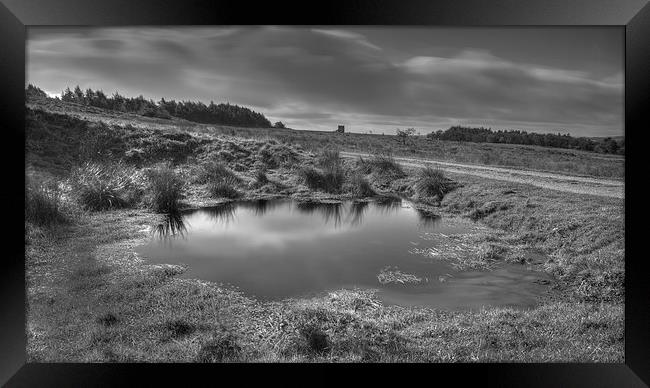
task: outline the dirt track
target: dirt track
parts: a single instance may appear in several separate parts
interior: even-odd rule
[[[450,173],[472,175],[490,179],[526,184],[548,189],[579,194],[585,194],[617,198],[624,198],[624,180],[603,179],[590,177],[565,175],[565,174],[500,167],[486,166],[437,161],[424,159],[401,157],[395,157],[396,161],[405,166],[420,167],[427,165],[434,165]],[[371,155],[362,153],[350,152],[340,152],[343,157],[370,157]]]

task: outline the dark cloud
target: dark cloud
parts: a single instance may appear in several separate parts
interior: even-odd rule
[[[505,51],[502,31],[491,47],[483,38],[480,50],[470,46],[442,47],[439,43],[455,33],[453,29],[442,34],[435,30],[390,29],[390,34],[384,29],[252,27],[185,28],[103,28],[57,31],[53,29],[28,32],[28,81],[56,94],[68,86],[90,87],[153,98],[193,99],[223,101],[247,105],[260,110],[272,119],[286,121],[290,126],[308,129],[332,129],[338,124],[375,132],[391,132],[396,127],[416,126],[424,132],[459,123],[531,130],[572,132],[581,135],[622,135],[623,115],[622,63],[613,50],[610,56],[601,50],[596,53],[601,60],[591,68],[586,58],[590,54],[579,48],[585,44],[576,40],[575,59],[565,44],[560,55],[548,47],[541,47],[530,62],[512,54],[512,46]],[[602,30],[593,36],[602,40]],[[579,69],[568,65],[582,63]]]

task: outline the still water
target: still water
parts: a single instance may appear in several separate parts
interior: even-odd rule
[[[185,264],[188,270],[181,276],[207,280],[230,285],[259,300],[278,300],[291,297],[308,297],[343,288],[363,288],[378,289],[377,297],[387,304],[414,305],[448,309],[464,309],[485,306],[532,306],[544,287],[534,282],[543,276],[520,265],[510,265],[490,271],[456,271],[448,261],[413,253],[413,247],[424,248],[436,243],[434,236],[448,237],[457,234],[476,233],[478,226],[469,221],[443,219],[425,215],[405,201],[396,200],[379,202],[351,202],[331,204],[298,202],[290,200],[235,202],[216,207],[199,209],[168,217],[166,221],[153,227],[152,240],[136,249],[136,253],[151,263]],[[382,284],[377,277],[385,267],[397,268],[400,272],[414,275],[422,281],[416,284]]]

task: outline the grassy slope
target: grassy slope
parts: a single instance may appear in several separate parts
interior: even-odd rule
[[[207,361],[230,360],[272,361],[287,360],[376,361],[596,361],[619,362],[623,361],[623,203],[619,200],[565,194],[459,175],[461,186],[444,198],[441,210],[472,218],[503,231],[494,242],[511,250],[522,245],[545,250],[553,258],[543,266],[557,278],[557,292],[534,310],[493,309],[471,312],[452,312],[383,306],[367,292],[346,289],[320,298],[269,303],[260,303],[219,285],[174,276],[183,270],[175,266],[149,266],[133,255],[131,247],[149,236],[143,229],[159,217],[145,210],[125,210],[84,214],[72,225],[58,228],[54,234],[29,227],[26,242],[28,289],[28,353],[31,361]],[[277,183],[254,189],[247,186],[265,142],[219,136],[191,151],[174,144],[171,149],[180,160],[178,168],[190,180],[197,162],[217,158],[236,168],[245,179],[242,188],[247,196],[286,195],[314,198],[337,197],[312,192],[300,184],[291,166],[271,168],[268,176]],[[131,147],[142,148],[145,159],[153,162],[169,157],[170,149],[140,147],[164,139],[164,133],[137,131],[137,139],[148,141],[121,144],[115,147],[117,155],[126,155]],[[66,164],[49,170],[56,158],[47,159],[44,150],[35,152],[32,145],[27,159],[38,174],[64,174]],[[395,190],[412,184],[412,175],[399,180],[370,177],[377,190]],[[194,205],[206,202],[201,185],[189,185],[187,201]],[[294,149],[303,163],[313,163],[310,153]],[[49,135],[66,137],[64,125]],[[120,132],[117,139],[131,138]]]
[[[328,146],[333,146],[344,151],[350,151],[374,153],[391,152],[396,155],[429,158],[437,160],[489,165],[508,166],[595,176],[620,178],[624,177],[624,158],[616,155],[608,155],[576,150],[547,148],[535,146],[445,141],[428,139],[424,137],[415,137],[404,143],[394,135],[364,134],[353,133],[337,134],[330,132],[268,128],[269,129],[235,127],[198,124],[179,119],[168,120],[151,118],[131,114],[107,111],[101,109],[60,102],[53,99],[31,99],[27,105],[33,108],[73,115],[92,121],[103,121],[110,124],[124,125],[130,123],[142,127],[174,131],[181,129],[190,132],[264,139],[271,138],[288,143],[300,145],[306,149],[318,152]]]

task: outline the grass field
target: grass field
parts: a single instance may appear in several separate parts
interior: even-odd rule
[[[449,161],[485,165],[506,166],[600,177],[624,178],[624,157],[583,151],[512,144],[470,143],[430,139],[423,136],[414,136],[404,141],[394,135],[348,133],[338,134],[333,132],[311,131],[301,131],[274,128],[262,129],[199,124],[179,119],[168,120],[144,117],[125,113],[109,112],[97,108],[60,102],[52,99],[36,99],[29,102],[28,106],[54,112],[74,115],[92,121],[102,121],[109,124],[125,125],[129,124],[150,129],[174,131],[180,130],[201,133],[263,139],[273,138],[282,142],[298,145],[308,150],[318,151],[328,147],[334,147],[342,151],[373,153],[391,153],[397,156],[411,156],[443,161]]]
[[[320,152],[326,148],[425,156],[442,160],[511,165],[601,176],[622,176],[622,158],[573,151],[497,145],[444,143],[413,139],[413,144],[402,145],[392,136],[288,131],[221,128],[178,122],[153,121],[132,116],[107,118],[104,112],[76,112],[74,106],[65,108],[86,120],[35,110],[27,110],[27,159],[30,196],[46,204],[26,209],[26,250],[28,359],[36,362],[175,361],[181,362],[272,361],[483,362],[487,361],[556,362],[623,362],[624,203],[621,199],[574,194],[450,173],[442,179],[434,173],[398,166],[387,157],[361,161]],[[534,309],[487,308],[477,311],[449,311],[412,307],[384,306],[369,290],[343,289],[317,298],[262,302],[217,284],[178,277],[184,267],[148,264],[134,254],[133,247],[150,238],[146,227],[163,217],[154,211],[158,203],[176,203],[180,207],[194,207],[226,201],[234,196],[245,199],[287,197],[309,201],[350,199],[401,194],[440,214],[465,217],[490,227],[483,247],[490,252],[472,260],[527,263],[522,251],[541,251],[549,258],[536,267],[552,276],[551,290]],[[37,183],[48,181],[57,188],[56,193]],[[103,168],[119,160],[125,164],[119,169]],[[94,204],[107,204],[109,210],[94,210]],[[81,189],[97,195],[80,196]],[[102,116],[110,125],[96,123]],[[131,126],[114,126],[128,121]]]

